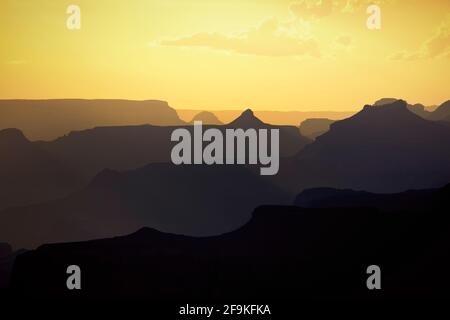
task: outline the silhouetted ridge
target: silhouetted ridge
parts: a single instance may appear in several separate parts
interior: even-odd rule
[[[410,190],[398,193],[383,194],[347,189],[320,188],[308,189],[300,193],[296,198],[294,202],[296,206],[307,208],[341,208],[364,207],[373,207],[383,211],[396,211],[427,212],[432,211],[437,208],[444,208],[448,207],[448,201],[445,197],[450,194],[450,184],[438,189]]]
[[[0,259],[4,258],[8,256],[12,253],[12,246],[7,243],[0,243]]]
[[[331,124],[335,122],[335,120],[333,120],[322,118],[309,118],[311,119],[307,119],[301,123],[299,127],[301,134],[311,139],[314,139],[321,135],[329,130]]]
[[[432,113],[430,118],[433,120],[437,120],[450,121],[450,100],[448,100],[441,105]]]
[[[54,100],[0,100],[0,128],[14,127],[23,130],[24,134],[32,140],[51,140],[75,130],[82,130],[102,126],[115,126],[149,124],[158,125],[185,125],[179,118],[175,109],[171,108],[166,101],[152,100],[139,101],[127,100],[100,99],[96,100],[70,99]]]
[[[403,100],[397,100],[389,104],[376,105],[370,106],[372,105],[365,105],[362,111],[363,112],[357,113],[359,114],[363,113],[366,114],[370,113],[371,115],[380,114],[381,112],[385,113],[389,113],[390,115],[405,116],[406,114],[410,114],[410,112],[407,107],[407,102]]]
[[[279,166],[286,171],[281,170],[278,178],[283,181],[295,181],[293,188],[296,192],[306,189],[320,187],[329,187],[341,189],[350,189],[384,193],[404,191],[410,189],[424,189],[442,186],[450,180],[450,149],[442,146],[450,146],[450,127],[434,121],[427,120],[415,114],[408,109],[405,101],[399,100],[393,103],[379,106],[365,106],[362,111],[347,119],[335,122],[330,126],[330,130],[316,138],[315,142],[307,146],[298,154],[295,162]]]
[[[60,200],[35,206],[23,207],[13,210],[5,210],[0,217],[0,241],[6,241],[16,248],[22,247],[31,248],[46,243],[87,240],[131,233],[145,226],[169,233],[202,236],[220,234],[238,228],[247,222],[253,209],[262,204],[275,204],[290,203],[291,196],[270,183],[244,166],[177,166],[170,163],[154,163],[135,170],[120,172],[109,170],[102,170],[88,186]]]
[[[15,144],[23,144],[30,143],[30,141],[26,138],[21,130],[14,128],[10,128],[6,129],[0,130],[0,144],[9,144],[13,146]]]
[[[331,129],[327,134],[319,137],[319,139],[325,136],[327,136],[334,131],[333,129],[340,129],[345,128],[353,130],[363,130],[365,132],[376,130],[380,131],[380,134],[386,134],[382,132],[388,129],[394,131],[402,131],[406,132],[411,126],[422,125],[427,125],[428,121],[410,111],[407,107],[407,103],[403,100],[398,100],[390,104],[385,104],[376,106],[369,105],[365,105],[362,110],[353,116],[347,119],[333,123],[330,127]],[[352,133],[357,135],[356,131]]]
[[[391,104],[399,100],[400,99],[394,98],[382,98],[378,100],[372,105],[377,106],[379,106],[389,104]]]
[[[412,104],[407,104],[407,109],[412,112],[421,117],[425,119],[429,119],[432,114],[431,112],[427,111],[424,105],[422,104],[416,103],[418,104],[410,105]],[[374,106],[379,106],[392,104],[401,100],[394,98],[382,98],[374,103]]]
[[[117,171],[109,169],[104,169],[94,177],[90,184],[91,187],[109,187],[119,185],[123,180],[122,174]]]
[[[266,124],[256,117],[251,109],[247,109],[237,118],[228,125],[232,127],[250,128],[255,127],[266,126]]]
[[[205,125],[222,125],[223,123],[218,119],[214,113],[206,111],[204,111],[199,113],[192,119],[191,124],[192,124],[196,121],[200,121]]]
[[[301,298],[342,298],[363,299],[448,298],[450,281],[447,276],[450,265],[449,240],[448,194],[440,204],[433,196],[439,190],[424,190],[424,195],[432,195],[424,211],[401,210],[393,212],[386,212],[371,208],[346,208],[310,209],[291,206],[259,206],[248,223],[235,231],[216,236],[199,238],[162,233],[146,228],[127,236],[84,242],[45,245],[19,256],[14,265],[11,287],[19,297],[38,297],[46,299],[73,299],[74,295],[82,299],[117,299],[121,298],[183,301],[187,300],[220,301],[234,299],[267,300]],[[71,292],[64,286],[67,276],[63,271],[71,261],[76,261],[89,275],[83,279],[85,286],[81,292]],[[384,288],[380,295],[365,286],[366,270],[375,260],[384,271],[382,281]],[[402,203],[416,198],[416,192],[391,195]]]

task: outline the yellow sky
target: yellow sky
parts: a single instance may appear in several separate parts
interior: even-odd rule
[[[166,100],[175,108],[231,109],[250,107],[257,110],[354,110],[381,97],[400,97],[412,103],[439,104],[450,98],[450,0],[396,0],[375,1],[381,8],[381,30],[368,30],[366,9],[370,1],[362,0],[225,0],[1,0],[0,5],[0,99],[21,98],[113,98]],[[66,8],[72,4],[80,5],[81,13],[81,30],[68,30]]]

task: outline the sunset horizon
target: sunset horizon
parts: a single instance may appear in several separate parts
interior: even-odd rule
[[[394,0],[372,1],[359,0],[299,1],[212,1],[132,1],[126,4],[121,1],[51,1],[27,2],[7,0],[0,5],[1,44],[4,49],[0,54],[0,70],[3,76],[0,82],[0,99],[88,99],[165,100],[175,109],[232,110],[250,107],[256,111],[357,111],[364,105],[386,97],[403,99],[412,104],[420,103],[426,106],[437,106],[449,99],[448,92],[450,61],[450,2],[443,0],[430,3],[416,0],[406,3]],[[367,28],[368,6],[372,3],[380,5],[381,28],[373,31]],[[66,9],[74,3],[80,10],[80,29],[71,30],[66,26],[72,14]]]
[[[137,301],[150,319],[232,319],[238,318],[297,319],[305,306],[335,302],[373,303],[374,307],[393,301],[450,300],[450,99],[450,0],[1,0],[0,5],[0,237],[0,300],[6,306],[69,305],[75,310],[102,306],[103,314]],[[126,320],[138,308],[126,306]]]

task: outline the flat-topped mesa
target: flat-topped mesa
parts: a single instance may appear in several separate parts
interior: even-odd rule
[[[421,122],[425,121],[424,119],[413,112],[409,109],[406,101],[402,100],[397,100],[394,102],[389,104],[375,105],[365,105],[362,111],[347,119],[336,123],[331,126],[338,125],[346,122],[358,120],[370,120],[372,124],[379,121],[385,124],[390,123],[395,123],[395,121],[400,121],[405,122],[411,121],[415,122],[417,121]]]
[[[385,109],[385,110],[389,109],[390,110],[395,109],[404,110],[408,110],[407,107],[408,105],[406,101],[400,99],[385,103],[376,103],[373,105],[366,105],[365,104],[364,109],[381,110]]]

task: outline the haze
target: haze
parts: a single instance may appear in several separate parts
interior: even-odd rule
[[[446,0],[424,1],[375,1],[382,9],[382,29],[377,31],[367,30],[366,25],[368,1],[356,0],[340,1],[226,0],[171,0],[133,1],[105,0],[89,1],[37,0],[33,1],[3,0],[0,4],[0,99],[106,98],[167,100],[174,108],[220,110],[250,107],[254,110],[350,111],[383,97],[398,97],[415,104],[438,105],[448,99],[450,60],[450,2]],[[81,7],[81,30],[67,30],[66,25],[66,7],[75,2]]]

